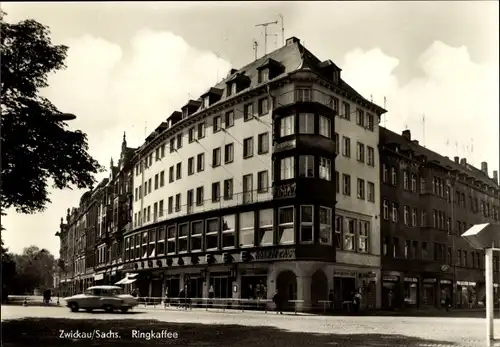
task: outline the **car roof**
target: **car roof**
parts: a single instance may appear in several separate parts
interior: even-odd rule
[[[86,289],[89,290],[100,289],[103,290],[121,290],[122,288],[118,286],[106,285],[101,285],[97,286],[93,286]]]

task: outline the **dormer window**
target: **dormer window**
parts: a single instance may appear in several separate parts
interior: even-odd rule
[[[232,83],[231,88],[231,94],[236,94],[237,92],[237,85],[236,83]]]
[[[340,76],[340,72],[338,70],[334,70],[333,73],[333,82],[337,84],[338,82],[339,84]]]
[[[203,106],[204,108],[208,108],[210,105],[210,101],[209,96],[207,96],[203,98]]]
[[[268,68],[264,68],[259,71],[259,83],[267,82],[269,79],[269,70]]]

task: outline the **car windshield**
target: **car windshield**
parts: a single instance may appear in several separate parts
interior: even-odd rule
[[[96,289],[87,290],[86,289],[85,294],[90,295],[118,295],[122,294],[122,290],[120,289],[100,289],[96,288]]]

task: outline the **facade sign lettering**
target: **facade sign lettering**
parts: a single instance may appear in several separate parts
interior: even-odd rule
[[[288,184],[284,184],[277,186],[274,187],[274,192],[273,196],[275,199],[292,197],[296,196],[296,184],[294,183],[290,183]]]
[[[280,260],[295,259],[296,257],[295,249],[291,248],[287,249],[283,249],[265,250],[260,250],[256,252],[255,260]]]

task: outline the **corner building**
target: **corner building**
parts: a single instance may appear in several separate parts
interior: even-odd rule
[[[364,99],[341,79],[341,70],[329,60],[322,62],[303,47],[296,37],[286,40],[286,45],[238,70],[231,70],[227,77],[196,100],[191,100],[179,111],[174,112],[151,133],[132,161],[134,168],[133,230],[124,235],[124,271],[129,273],[124,282],[135,285],[143,296],[161,297],[167,289],[170,297],[176,297],[184,286],[195,304],[198,298],[207,297],[210,286],[214,287],[216,298],[271,298],[277,288],[287,300],[299,300],[297,310],[306,310],[319,306],[318,300],[327,300],[329,289],[334,289],[336,250],[334,229],[336,194],[335,171],[336,145],[335,127],[340,98],[358,108],[374,113],[377,118],[384,110]]]

